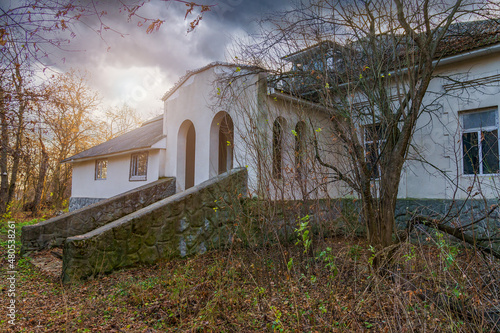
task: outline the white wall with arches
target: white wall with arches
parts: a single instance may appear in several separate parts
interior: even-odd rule
[[[241,145],[238,121],[240,117],[233,112],[223,110],[217,105],[217,88],[214,82],[223,69],[214,66],[190,75],[164,99],[165,114],[164,119],[164,130],[167,140],[165,175],[177,177],[177,190],[181,191],[205,181],[230,168],[247,165]],[[192,173],[193,180],[189,181]]]
[[[340,182],[331,182],[323,188],[313,188],[323,181],[318,178],[325,169],[318,166],[314,158],[314,147],[311,143],[311,138],[316,138],[321,146],[325,142],[330,150],[323,155],[323,160],[341,168],[349,166],[340,160],[339,156],[347,157],[345,148],[335,144],[335,133],[331,132],[329,113],[319,110],[307,102],[297,100],[276,91],[266,90],[266,80],[257,74],[249,75],[245,83],[234,81],[233,88],[240,94],[238,99],[226,101],[227,106],[216,106],[218,89],[215,79],[222,73],[235,70],[235,67],[215,65],[188,75],[165,99],[164,130],[167,140],[165,175],[177,177],[178,190],[185,190],[186,183],[186,162],[194,160],[194,177],[188,185],[200,183],[231,167],[246,166],[249,172],[249,186],[252,193],[260,196],[266,193],[277,199],[300,199],[326,196],[341,197],[356,195]],[[482,186],[481,191],[489,197],[498,197],[500,179],[497,174],[486,174],[475,177],[464,175],[460,120],[464,113],[479,112],[484,109],[499,111],[500,99],[500,88],[498,83],[500,62],[494,54],[481,57],[468,59],[439,67],[438,72],[442,77],[431,82],[427,99],[440,107],[431,114],[425,114],[419,119],[409,156],[403,172],[398,197],[403,198],[450,198],[454,195],[459,198],[469,195],[464,189]],[[491,82],[473,87],[454,87],[452,82],[442,78],[447,75],[453,76],[456,82],[482,82],[487,79]],[[193,157],[187,160],[189,137],[194,140]],[[459,194],[447,179],[451,179],[461,187]],[[497,125],[500,134],[500,116],[496,115]],[[426,163],[418,161],[419,156],[426,158]],[[275,131],[279,128],[279,139]]]

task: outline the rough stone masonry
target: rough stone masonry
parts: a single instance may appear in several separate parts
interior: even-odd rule
[[[50,219],[36,224],[23,227],[21,237],[22,244],[21,253],[23,254],[30,251],[37,251],[52,246],[61,246],[66,238],[86,233],[109,223],[171,195],[175,194],[176,185],[174,178],[164,178],[149,184],[145,185],[111,198],[103,200],[83,208]]]
[[[64,244],[62,278],[65,283],[137,264],[151,264],[163,258],[178,257],[204,252],[208,249],[218,247],[231,241],[235,221],[241,217],[241,201],[247,194],[247,168],[239,168],[220,175],[187,190],[166,198],[85,234],[67,238]]]

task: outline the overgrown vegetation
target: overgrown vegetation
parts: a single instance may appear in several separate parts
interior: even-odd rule
[[[354,234],[323,238],[316,232],[308,233],[310,217],[297,218],[295,234],[297,242],[271,242],[257,246],[251,246],[237,239],[229,249],[211,252],[197,257],[161,262],[156,265],[123,270],[101,278],[63,287],[58,278],[41,273],[27,258],[17,258],[17,300],[18,308],[16,332],[102,331],[129,332],[219,331],[232,332],[258,331],[277,332],[363,331],[400,332],[428,331],[451,332],[496,332],[500,327],[498,321],[500,263],[471,248],[451,241],[444,235],[423,229],[416,230],[422,242],[401,244],[393,253],[386,265],[377,269],[371,264],[374,253],[364,238],[358,238]],[[6,272],[6,246],[1,241],[1,274]],[[5,317],[1,317],[0,331],[11,331]],[[0,231],[5,240],[6,221],[2,220]],[[35,222],[19,220],[16,227]],[[1,289],[6,291],[6,280],[1,280]],[[7,294],[2,292],[2,302],[7,301]]]

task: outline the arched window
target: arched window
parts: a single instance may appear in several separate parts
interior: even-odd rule
[[[273,152],[272,150],[273,158],[273,178],[277,179],[281,179],[283,175],[282,174],[283,152],[283,140],[285,120],[281,117],[279,117],[274,121],[273,128]]]
[[[306,126],[304,121],[299,121],[296,125],[294,134],[295,136],[295,169],[297,178],[301,179],[305,177],[306,173],[306,167],[305,169],[306,164],[305,147],[305,136]]]

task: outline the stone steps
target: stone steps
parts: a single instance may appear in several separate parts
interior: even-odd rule
[[[231,242],[239,218],[243,218],[242,210],[242,201],[247,195],[247,168],[240,168],[231,170],[182,192],[175,194],[83,234],[67,237],[64,243],[62,278],[65,283],[91,277],[125,267],[141,264],[151,264],[165,258],[180,257],[204,252],[208,249],[219,247]]]
[[[111,198],[103,200],[82,208],[47,220],[34,225],[25,226],[22,228],[21,239],[22,245],[21,250],[21,254],[34,251],[38,251],[55,246],[61,246],[68,237],[83,234],[98,228],[167,197],[175,194],[176,186],[174,178],[164,178]]]

